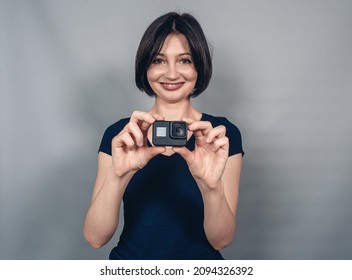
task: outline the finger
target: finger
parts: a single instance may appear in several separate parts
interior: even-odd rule
[[[153,114],[153,116],[155,119],[156,120],[163,121],[165,118],[162,116],[158,114]]]
[[[181,118],[182,121],[184,121],[189,125],[193,123],[195,121],[193,119],[189,118]]]
[[[197,141],[198,139],[198,142],[201,138],[202,137],[208,134],[211,129],[213,128],[210,122],[206,121],[195,121],[188,126],[188,130],[192,131]]]
[[[144,142],[144,136],[140,128],[137,124],[133,122],[129,122],[126,128],[126,131],[132,134],[134,138],[137,145],[138,146],[140,147],[143,146]]]
[[[193,163],[194,159],[194,154],[185,147],[172,147],[172,150],[177,153],[181,155],[184,158],[188,165],[191,165]]]
[[[131,120],[136,121],[140,120],[145,121],[151,123],[155,122],[154,121],[154,119],[152,115],[146,112],[138,111],[134,111],[131,116]]]
[[[152,146],[154,147],[147,148],[147,150],[145,154],[146,160],[148,161],[157,155],[162,153],[166,151],[166,148],[165,147],[157,146]]]
[[[211,123],[208,121],[194,121],[188,125],[188,129],[191,131],[194,131],[201,130],[206,133],[207,133],[213,128]]]
[[[146,133],[152,124],[155,120],[155,119],[151,114],[144,112],[138,111],[134,111],[131,116],[130,121],[133,122],[137,123],[140,127],[143,133]]]
[[[213,151],[216,152],[220,150],[221,149],[227,151],[228,151],[229,147],[229,139],[225,136],[223,137],[222,137],[216,140],[213,144]]]
[[[206,143],[212,143],[216,139],[222,137],[226,135],[226,127],[222,125],[220,125],[216,127],[212,129],[211,129],[207,135]]]
[[[129,149],[133,149],[135,147],[135,143],[130,134],[126,131],[124,132],[123,132],[114,138],[112,142],[112,146],[116,148],[120,148],[125,146]]]

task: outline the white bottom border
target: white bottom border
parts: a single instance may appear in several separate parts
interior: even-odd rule
[[[273,280],[280,279],[317,279],[323,277],[323,279],[352,279],[352,260],[289,260],[247,260],[203,261],[107,261],[59,260],[2,260],[0,263],[0,279],[82,279],[86,280],[93,279],[141,279],[145,280],[152,279],[220,279],[269,279]]]

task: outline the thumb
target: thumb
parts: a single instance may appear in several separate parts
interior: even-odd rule
[[[164,147],[158,146],[154,146],[146,149],[148,150],[146,151],[145,156],[147,160],[148,161],[157,155],[162,153],[166,151],[166,148]]]
[[[177,153],[181,155],[186,161],[188,165],[191,165],[193,163],[194,157],[192,152],[190,151],[185,147],[172,147],[172,150]]]

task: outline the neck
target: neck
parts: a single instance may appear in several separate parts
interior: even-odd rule
[[[180,120],[185,117],[190,118],[195,120],[199,120],[201,116],[201,113],[194,108],[191,103],[189,99],[184,101],[185,102],[179,102],[172,104],[163,102],[157,98],[156,98],[154,106],[153,106],[149,112],[149,113],[153,114],[157,113],[165,118],[165,120],[169,120],[173,121],[176,120]]]

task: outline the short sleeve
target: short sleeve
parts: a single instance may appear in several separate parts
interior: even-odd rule
[[[215,127],[221,125],[225,126],[226,130],[226,136],[228,137],[229,141],[229,156],[230,156],[241,153],[243,157],[244,153],[242,146],[242,139],[240,131],[237,126],[228,120],[227,118],[218,116],[214,116],[204,113],[203,112],[202,118],[201,120],[205,121],[209,121],[211,122],[213,127]]]
[[[111,143],[113,138],[121,132],[121,131],[129,121],[128,117],[124,119],[122,119],[115,123],[109,126],[105,131],[102,138],[99,148],[98,152],[103,152],[109,155],[111,155]]]
[[[241,133],[237,126],[235,125],[225,118],[224,121],[223,125],[226,127],[226,136],[228,137],[229,141],[229,156],[231,156],[240,153],[241,153],[243,157],[244,153],[242,145],[242,138]]]

